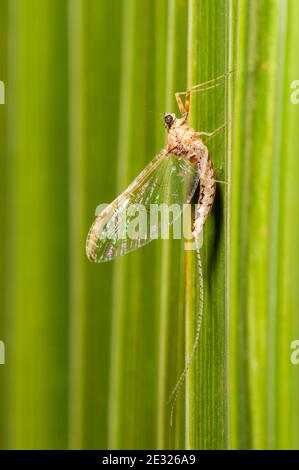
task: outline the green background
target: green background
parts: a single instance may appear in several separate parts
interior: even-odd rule
[[[298,139],[299,105],[291,104],[292,82],[299,79],[298,34],[299,2],[295,0],[0,0],[0,78],[5,84],[6,104],[0,106],[0,340],[5,342],[6,364],[0,366],[0,448],[21,449],[162,448],[299,448],[299,367],[290,363],[291,342],[299,337],[298,293],[299,181]],[[170,428],[170,409],[166,403],[193,343],[199,285],[194,254],[184,252],[182,241],[157,241],[122,259],[104,265],[92,265],[85,256],[85,240],[97,205],[114,199],[166,143],[161,112],[177,110],[173,93],[233,70],[219,87],[206,94],[192,95],[190,123],[198,130],[211,131],[225,122],[227,130],[209,145],[219,178],[229,184],[218,184],[214,209],[205,228],[202,253],[205,290],[204,321],[199,349],[175,409],[174,425]]]

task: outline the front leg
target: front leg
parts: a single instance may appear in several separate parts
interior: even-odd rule
[[[190,108],[190,92],[188,89],[187,91],[183,93],[179,92],[175,93],[175,95],[178,107],[183,117],[185,117],[185,120],[187,120],[189,114]],[[185,99],[185,103],[184,105],[181,97],[182,93],[186,95]]]

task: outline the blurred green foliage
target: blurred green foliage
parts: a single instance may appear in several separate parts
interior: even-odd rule
[[[299,384],[299,369],[290,363],[290,342],[299,338],[298,301],[298,166],[296,132],[298,125],[299,107],[290,102],[291,82],[299,78],[297,0],[42,0],[0,0],[0,79],[6,84],[6,105],[0,105],[0,338],[6,345],[6,365],[0,365],[0,448],[162,448],[299,448],[299,411],[296,398]],[[165,144],[162,111],[177,111],[174,92],[218,76],[232,69],[236,70],[217,89],[191,97],[191,122],[198,130],[211,131],[225,122],[227,130],[209,145],[219,178],[230,184],[218,184],[216,204],[205,229],[202,253],[205,288],[205,308],[200,347],[175,409],[174,426],[170,428],[170,408],[166,403],[193,343],[199,285],[193,254],[184,252],[182,241],[157,241],[115,262],[93,266],[85,256],[85,239],[98,204],[112,201]]]
[[[296,21],[299,11],[299,2],[274,0],[252,1],[243,0],[238,3],[238,43],[236,60],[235,127],[232,158],[231,199],[231,265],[229,358],[230,382],[229,398],[231,446],[239,448],[299,448],[298,407],[297,400],[299,372],[290,360],[291,342],[299,336],[298,305],[298,193],[296,186],[299,168],[297,154],[298,147],[296,130],[299,122],[299,107],[291,102],[291,84],[299,75],[299,63],[296,51],[298,36]]]

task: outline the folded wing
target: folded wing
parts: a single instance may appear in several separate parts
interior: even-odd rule
[[[175,217],[170,218],[166,223],[171,224],[181,213],[184,205],[190,201],[198,184],[199,177],[196,166],[184,157],[169,153],[164,150],[152,160],[152,161],[120,196],[115,199],[104,211],[97,216],[88,234],[86,245],[87,257],[94,262],[105,262],[135,250],[161,235],[162,225],[161,217],[157,217],[155,212],[161,204],[169,206],[176,205]]]

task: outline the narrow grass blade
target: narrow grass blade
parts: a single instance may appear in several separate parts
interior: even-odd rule
[[[8,95],[7,104],[9,116],[8,143],[8,180],[9,242],[8,288],[9,302],[7,316],[9,320],[7,344],[9,379],[9,399],[6,424],[7,446],[14,449],[65,448],[67,444],[68,335],[67,331],[68,311],[68,148],[67,121],[67,4],[58,0],[32,1],[11,0],[9,4],[8,83]]]
[[[4,344],[4,353],[5,353],[7,312],[7,286],[6,282],[7,240],[8,234],[5,222],[7,217],[7,125],[7,108],[1,101],[0,108],[0,212],[1,216],[0,219],[0,339]],[[0,41],[1,45],[0,52],[0,79],[4,87],[4,96],[7,83],[7,38],[8,16],[8,2],[3,0],[0,4]],[[1,392],[0,399],[0,450],[5,446],[5,422],[6,396],[5,392],[7,381],[7,368],[0,364],[0,388]]]
[[[296,51],[299,38],[297,23],[299,12],[298,2],[291,0],[287,2],[279,2],[280,33],[279,37],[278,68],[277,72],[279,92],[279,100],[276,113],[276,141],[275,178],[273,182],[272,209],[272,230],[276,233],[275,242],[271,247],[271,254],[272,266],[275,276],[270,277],[271,282],[270,301],[272,308],[272,313],[277,315],[275,326],[272,331],[273,337],[269,349],[269,355],[272,367],[272,379],[269,384],[268,391],[269,400],[272,406],[269,410],[270,418],[269,423],[269,447],[279,449],[299,449],[299,410],[298,401],[299,377],[298,364],[291,363],[291,342],[299,339],[298,294],[299,271],[298,266],[298,251],[299,225],[298,221],[299,201],[297,186],[299,176],[298,151],[298,127],[299,123],[298,96],[297,91],[297,105],[292,97],[294,82],[299,76],[299,65]],[[273,307],[277,303],[276,312]]]
[[[290,84],[298,72],[297,61],[294,54],[297,35],[294,15],[297,8],[295,2],[271,1],[242,1],[239,5],[236,105],[236,127],[233,159],[232,182],[235,192],[232,203],[231,250],[231,278],[232,296],[231,311],[230,388],[231,444],[232,448],[292,448],[298,445],[298,409],[295,398],[298,387],[298,380],[290,360],[290,343],[298,335],[298,322],[296,312],[298,268],[296,261],[296,239],[298,228],[296,217],[291,217],[298,205],[298,197],[295,189],[298,172],[298,164],[295,156],[298,115],[290,100]]]
[[[182,241],[167,240],[162,243],[160,324],[159,328],[160,336],[159,359],[159,409],[158,436],[158,448],[165,449],[178,448],[184,448],[184,417],[185,413],[184,406],[184,392],[183,387],[177,402],[173,419],[173,426],[170,426],[172,402],[167,405],[167,401],[184,367],[184,336],[185,332],[184,323],[184,258]],[[174,92],[186,89],[187,22],[188,6],[187,1],[172,0],[168,3],[167,18],[166,57],[165,68],[161,71],[166,78],[166,102],[165,111],[178,113]]]
[[[85,242],[90,225],[94,220],[96,207],[100,204],[109,203],[116,195],[116,184],[115,179],[117,152],[117,142],[119,98],[119,88],[120,48],[122,8],[116,9],[113,2],[105,2],[76,0],[69,3],[69,35],[70,97],[69,117],[70,127],[70,256],[70,321],[71,339],[70,343],[69,444],[70,448],[108,448],[108,404],[109,386],[111,317],[113,272],[113,264],[96,265],[89,262],[85,252]],[[106,51],[109,42],[109,53]]]
[[[226,325],[226,309],[227,281],[226,274],[227,240],[226,234],[227,208],[227,185],[217,184],[217,193],[213,211],[204,229],[203,244],[201,251],[204,281],[204,315],[199,347],[188,377],[186,387],[186,448],[210,449],[225,448],[227,444],[227,408]],[[204,1],[190,0],[188,26],[189,33],[188,52],[188,87],[216,78],[229,71],[230,50],[233,46],[230,41],[232,32],[231,15],[232,2]],[[226,124],[226,131],[207,144],[216,168],[222,167],[221,179],[227,181],[228,154],[227,149],[227,133],[230,126],[228,112],[229,75],[221,85],[206,92],[193,94],[191,104],[191,123],[197,130],[211,132],[221,125]],[[199,278],[196,262],[196,253],[187,251],[186,258],[187,267],[186,274],[186,294],[187,332],[186,355],[190,354],[194,340],[198,312]]]
[[[111,341],[111,361],[109,419],[109,448],[156,448],[157,412],[157,317],[158,293],[156,281],[157,265],[157,244],[151,244],[115,262],[115,276],[114,280]],[[152,1],[128,0],[125,4],[123,19],[121,87],[118,146],[118,192],[122,191],[154,156],[159,150],[155,148],[156,132],[152,112],[155,99],[153,83],[155,83],[155,52],[153,46],[155,39],[154,29],[155,9]]]

